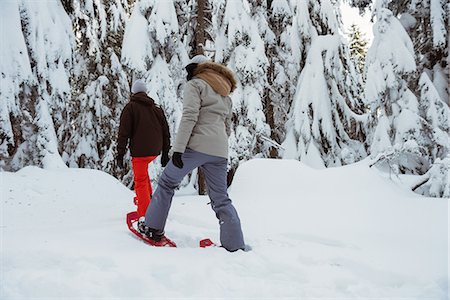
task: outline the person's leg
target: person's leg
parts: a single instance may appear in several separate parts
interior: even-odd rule
[[[240,249],[244,249],[245,247],[239,216],[228,195],[227,188],[227,161],[225,158],[215,157],[215,159],[202,165],[203,172],[204,171],[208,194],[211,200],[211,206],[219,220],[220,228],[220,239],[223,247],[230,251],[234,251]]]
[[[143,157],[132,157],[132,166],[133,170],[135,187],[134,186],[137,199],[137,211],[139,216],[144,216],[147,208],[150,201],[150,191],[148,171],[148,161]]]
[[[148,176],[149,195],[150,202],[151,202],[151,198],[153,193],[151,182],[150,176]],[[147,173],[148,171],[148,166],[153,160],[157,158],[157,156],[148,156],[147,159],[148,164],[147,165]],[[148,204],[145,208],[144,212],[144,216],[148,206]]]
[[[202,164],[208,159],[208,155],[203,154],[189,149],[186,149],[182,156],[184,167],[180,169],[173,165],[173,161],[169,161],[162,174],[158,182],[158,186],[153,195],[152,200],[146,212],[145,219],[146,226],[158,230],[164,230],[166,221],[170,208],[174,191],[178,186],[184,177],[191,171]]]

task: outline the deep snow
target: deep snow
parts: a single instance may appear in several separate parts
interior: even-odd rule
[[[344,167],[316,170],[296,161],[260,159],[247,162],[238,169],[230,193],[240,215],[247,244],[254,249],[249,252],[230,253],[220,248],[198,249],[198,241],[206,237],[218,241],[218,224],[205,196],[188,195],[181,190],[174,199],[166,230],[167,234],[178,244],[178,248],[152,248],[134,238],[125,225],[125,214],[133,209],[133,193],[112,177],[100,171],[81,169],[44,170],[36,167],[27,167],[15,173],[1,172],[1,276],[0,299],[54,298],[59,299],[117,298],[264,299],[284,298],[299,299],[369,299],[448,299],[448,199],[425,198],[403,189],[363,162]]]

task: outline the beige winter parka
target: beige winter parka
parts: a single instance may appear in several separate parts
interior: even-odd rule
[[[228,156],[228,137],[230,133],[230,127],[232,111],[232,102],[229,96],[232,91],[236,88],[236,82],[232,71],[223,65],[211,62],[206,62],[198,65],[194,72],[194,78],[186,83],[184,90],[183,109],[182,117],[173,148],[174,152],[184,152],[186,148],[206,154],[227,158]]]

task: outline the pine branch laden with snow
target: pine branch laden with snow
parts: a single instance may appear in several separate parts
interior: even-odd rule
[[[231,168],[235,169],[240,161],[247,160],[253,157],[268,157],[271,144],[259,136],[270,137],[270,128],[267,123],[264,111],[263,102],[264,90],[267,83],[267,75],[268,60],[265,53],[264,41],[260,34],[257,20],[262,23],[261,16],[254,19],[250,15],[254,4],[240,1],[213,2],[213,26],[216,38],[216,52],[215,61],[226,65],[235,72],[238,83],[237,87],[231,96],[233,103],[233,121],[232,132],[229,140],[230,150]]]
[[[354,123],[364,135],[363,126],[365,122],[365,117],[354,112],[346,101],[346,97],[354,97],[351,89],[346,89],[345,85],[349,80],[344,63],[349,62],[349,57],[341,58],[343,46],[340,35],[327,35],[314,38],[309,51],[305,67],[301,73],[291,112],[291,120],[288,128],[287,138],[283,145],[286,149],[283,157],[298,159],[318,168],[342,165],[355,162],[366,156],[363,143],[357,139],[352,139],[350,132]]]
[[[256,21],[259,35],[264,43],[265,56],[267,57],[267,65],[265,72],[266,82],[262,90],[261,99],[263,112],[265,117],[265,122],[270,129],[270,133],[260,134],[258,137],[259,143],[264,144],[265,152],[263,157],[270,157],[275,158],[279,157],[279,143],[281,143],[280,135],[282,135],[277,129],[282,128],[277,121],[275,112],[275,108],[289,101],[280,101],[281,96],[279,92],[274,91],[279,87],[274,85],[274,65],[278,60],[279,54],[278,56],[279,49],[276,48],[276,43],[277,37],[269,24],[270,20],[269,16],[271,13],[267,1],[259,0],[255,0],[250,3],[250,14],[252,19]],[[288,92],[282,96],[288,99],[292,99]],[[282,72],[278,63],[278,71]],[[285,89],[287,85],[287,84],[282,88]],[[282,115],[279,120],[283,119]]]
[[[274,0],[271,4],[267,12],[268,28],[266,31],[270,30],[271,34],[266,36],[271,38],[265,40],[266,55],[269,61],[269,65],[267,73],[268,84],[265,93],[265,107],[267,122],[271,128],[271,139],[280,144],[285,138],[285,132],[284,127],[288,118],[288,111],[295,93],[295,85],[298,75],[295,64],[296,59],[291,53],[290,33],[293,20],[293,15],[291,7],[287,0]],[[272,152],[278,152],[276,157],[282,148],[279,146],[274,146]]]
[[[450,84],[450,76],[448,64],[449,54],[449,13],[450,7],[447,0],[429,0],[425,1],[419,0],[395,1],[380,0],[375,2],[375,10],[383,8],[389,8],[394,14],[394,16],[399,17],[401,23],[412,39],[416,53],[417,72],[408,79],[408,84],[418,95],[418,88],[417,86],[420,75],[426,71],[436,88],[442,100],[450,106],[450,92],[449,88]],[[368,7],[371,1],[363,0],[351,0],[350,4],[355,7],[359,7],[362,11]]]
[[[0,59],[0,71],[1,69],[0,83],[1,87],[0,92],[1,101],[0,102],[0,168],[8,170],[13,169],[9,162],[16,153],[21,144],[24,140],[21,124],[25,117],[28,113],[23,109],[19,96],[22,92],[24,83],[33,81],[33,76],[25,39],[22,31],[22,27],[20,17],[19,2],[5,2],[0,12],[0,19],[2,23],[0,30],[0,37],[2,41],[0,45],[0,57],[4,58],[8,57],[8,60],[4,59]]]
[[[366,156],[366,151],[364,146],[366,118],[363,114],[363,104],[359,99],[361,92],[360,82],[354,65],[350,58],[348,47],[343,40],[340,34],[340,13],[338,8],[328,1],[317,3],[313,1],[298,2],[295,8],[296,13],[292,28],[292,46],[301,44],[303,50],[307,55],[297,85],[296,91],[290,111],[290,119],[286,127],[286,138],[282,146],[286,149],[282,157],[298,159],[318,168],[330,166],[339,166],[357,161]],[[300,57],[304,56],[301,51],[296,54]],[[297,63],[302,64],[302,59]]]
[[[379,165],[387,165],[397,173],[420,174],[422,181],[416,191],[426,195],[445,195],[445,169],[439,168],[448,156],[450,140],[449,133],[448,3],[444,0],[377,1],[374,6],[377,20],[374,43],[368,52],[365,69],[367,81],[362,93],[360,74],[351,59],[351,53],[343,37],[338,3],[334,0],[304,1],[275,0],[233,1],[205,1],[205,54],[235,70],[239,86],[232,96],[234,104],[233,131],[230,140],[231,167],[235,168],[241,161],[256,157],[277,157],[285,150],[284,157],[294,157],[319,167],[347,164],[361,159],[369,148]],[[182,86],[185,81],[184,66],[197,44],[196,2],[192,0],[140,0],[132,4],[130,0],[63,0],[35,1],[20,0],[3,2],[0,14],[2,22],[0,55],[9,59],[1,60],[0,93],[0,169],[15,170],[29,164],[52,168],[65,165],[102,169],[120,178],[127,184],[132,180],[131,172],[122,173],[115,167],[116,139],[120,113],[129,98],[129,88],[133,79],[142,77],[146,81],[150,96],[166,111],[173,139],[176,135],[181,112]],[[365,10],[371,3],[365,0],[352,0],[351,4]],[[158,160],[151,168],[151,177],[156,179],[161,169]],[[364,112],[369,105],[372,111],[370,134]],[[362,45],[350,42],[359,52]]]
[[[366,40],[364,35],[356,24],[352,24],[349,35],[350,41],[349,40],[350,56],[354,60],[359,74],[363,74],[364,73],[366,54],[367,56],[367,49],[368,41]]]
[[[187,4],[180,0],[176,6],[174,1],[157,0],[153,1],[142,0],[136,2],[126,28],[122,46],[121,62],[131,74],[130,81],[141,78],[147,83],[147,93],[164,110],[169,126],[172,140],[176,136],[182,112],[182,85],[185,81],[185,74],[184,67],[189,58],[186,49],[182,42],[181,28],[187,24],[179,24],[177,15],[183,13],[180,9],[186,9]],[[150,175],[151,179],[157,179],[162,170],[157,160],[150,168]],[[180,18],[186,22],[186,18]]]
[[[389,9],[393,11],[395,16],[399,17],[401,23],[412,39],[416,53],[417,72],[408,81],[410,86],[418,93],[418,83],[420,75],[424,72],[427,72],[443,101],[450,105],[449,94],[450,77],[449,76],[448,60],[449,54],[448,49],[449,7],[446,0],[435,0],[429,1],[412,0],[408,1],[392,1],[385,4]]]
[[[422,129],[418,108],[418,100],[408,87],[408,84],[404,78],[416,70],[413,45],[408,35],[397,18],[386,8],[378,7],[376,12],[377,16],[377,22],[374,26],[374,41],[367,54],[367,79],[365,89],[365,94],[371,108],[374,123],[374,133],[371,146],[371,155],[375,156],[390,150],[393,146],[398,149],[403,149],[402,144],[413,140],[419,148]],[[424,167],[421,157],[410,163],[399,167],[405,172],[423,172]]]
[[[180,27],[178,23],[176,8],[173,1],[156,0],[152,1],[146,0],[138,0],[135,5],[125,31],[122,46],[122,53],[121,62],[132,71],[133,77],[142,77],[152,66],[153,62],[158,55],[169,64],[172,59],[183,62],[187,62],[187,54],[180,41]]]
[[[401,20],[405,20],[404,25],[414,42],[415,49],[417,50],[418,74],[415,80],[419,81],[419,77],[422,72],[426,72],[429,76],[443,101],[449,106],[450,102],[449,93],[450,95],[450,73],[448,65],[449,63],[449,13],[450,7],[446,0],[436,0],[424,1],[412,0],[410,5],[406,11],[402,14]]]
[[[401,23],[410,36],[414,45],[417,68],[417,72],[408,79],[408,86],[412,89],[415,94],[418,94],[418,82],[420,75],[426,71],[436,88],[442,100],[450,106],[450,92],[449,88],[450,84],[449,61],[449,17],[450,7],[447,0],[429,0],[425,1],[419,0],[394,1],[390,0],[381,0],[375,1],[375,5],[370,4],[373,1],[363,0],[351,0],[349,5],[359,8],[361,13],[369,7],[374,6],[374,14],[382,8],[386,8],[392,11],[394,16],[398,17]]]
[[[430,15],[432,31],[433,41],[433,46],[436,48],[444,48],[447,42],[447,35],[448,35],[446,27],[446,21],[448,23],[448,11],[446,14],[445,9],[446,11],[445,5],[447,5],[447,11],[448,9],[448,2],[444,0],[430,0]]]
[[[371,11],[372,9],[373,4],[373,0],[350,0],[348,1],[350,5],[351,6],[359,9],[359,12],[362,16],[367,10]]]
[[[63,141],[63,158],[70,167],[84,167],[101,169],[120,177],[119,172],[114,162],[115,152],[115,138],[117,134],[120,113],[129,96],[129,88],[128,77],[119,60],[127,13],[128,2],[124,0],[116,1],[109,0],[77,1],[65,1],[65,8],[69,12],[76,38],[76,46],[73,56],[74,66],[71,79],[72,91],[71,98],[68,102],[69,113],[66,131],[71,132]]]
[[[448,14],[444,13],[447,8],[444,1],[422,1],[414,0],[401,2],[397,1],[381,0],[375,3],[375,13],[378,22],[374,27],[375,39],[366,59],[367,82],[365,88],[366,97],[371,106],[373,117],[373,130],[371,152],[378,166],[387,167],[399,174],[419,174],[427,178],[427,173],[437,159],[444,160],[449,151],[448,96],[448,41],[443,39],[448,33]],[[428,193],[429,189],[421,189],[421,193]],[[400,16],[399,23],[395,16]]]
[[[424,145],[429,162],[432,163],[438,158],[443,159],[449,155],[450,151],[450,109],[441,99],[438,92],[426,73],[423,73],[419,79],[420,95],[419,105],[420,113],[425,129],[423,133],[423,138],[427,140]]]
[[[214,45],[214,32],[212,26],[212,5],[213,1],[209,0],[185,0],[179,1],[180,0],[174,2],[177,14],[178,21],[180,29],[180,37],[185,48],[190,57],[192,57],[198,54],[203,54],[209,56],[215,52]]]
[[[64,133],[64,126],[67,113],[66,101],[70,94],[69,80],[70,76],[69,71],[72,64],[71,58],[74,39],[70,22],[60,2],[56,0],[43,3],[26,1],[8,2],[3,4],[2,13],[2,30],[3,42],[0,46],[2,57],[12,58],[14,63],[7,59],[2,60],[2,89],[1,93],[2,101],[0,114],[2,125],[2,139],[0,153],[3,168],[10,170],[16,170],[28,164],[39,165],[46,168],[65,167],[58,152],[58,144]]]
[[[433,164],[426,174],[422,175],[422,182],[417,185],[413,188],[414,191],[423,195],[426,196],[441,198],[450,198],[450,156],[445,157],[447,158],[442,159],[438,158]]]

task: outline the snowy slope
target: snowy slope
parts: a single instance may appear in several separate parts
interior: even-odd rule
[[[136,240],[126,229],[124,218],[126,213],[134,208],[132,204],[133,193],[112,177],[99,171],[79,169],[49,171],[30,166],[15,173],[1,173],[1,276],[0,299],[54,298],[58,299],[119,298],[264,299],[289,297],[296,299],[339,298],[343,299],[372,298],[448,299],[448,200],[421,197],[401,189],[367,166],[365,162],[341,168],[314,170],[296,161],[284,160],[251,160],[239,168],[229,192],[240,214],[247,243],[254,249],[250,252],[229,253],[220,248],[199,249],[198,240],[208,236],[218,241],[218,226],[207,197],[180,193],[175,197],[166,230],[180,248],[152,248]]]

